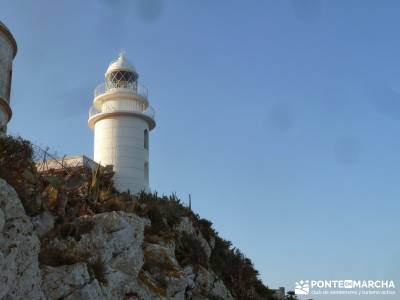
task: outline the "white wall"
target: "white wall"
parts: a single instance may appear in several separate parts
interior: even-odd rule
[[[107,117],[96,122],[94,130],[94,160],[104,165],[110,164],[114,166],[115,175],[114,180],[116,188],[121,191],[125,191],[129,189],[131,193],[137,193],[143,190],[149,191],[149,183],[145,175],[145,163],[149,161],[149,150],[144,148],[144,131],[149,129],[148,122],[134,116],[120,115]]]
[[[11,87],[10,84],[10,72],[12,69],[13,53],[14,49],[8,38],[4,34],[0,29],[0,98],[4,99],[9,104],[9,91]],[[8,121],[8,115],[5,109],[0,105],[0,126],[6,125]]]

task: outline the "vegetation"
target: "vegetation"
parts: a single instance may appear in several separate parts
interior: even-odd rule
[[[148,273],[154,275],[161,275],[171,277],[179,277],[182,275],[180,271],[171,260],[169,256],[162,250],[158,254],[148,250],[144,250],[144,263],[142,269]]]
[[[142,217],[150,218],[152,225],[147,233],[161,236],[170,234],[173,230],[174,226],[179,224],[181,217],[188,216],[192,214],[190,210],[182,205],[179,199],[174,195],[167,197],[166,196],[160,197],[156,194],[142,193],[139,196],[137,200],[138,205],[136,206],[135,213]]]
[[[295,293],[296,292],[290,291],[288,291],[287,294],[288,295],[284,298],[287,300],[297,300],[298,298]]]
[[[36,197],[40,183],[36,170],[35,164],[32,158],[33,153],[32,146],[30,142],[19,137],[16,138],[5,136],[0,138],[0,177],[7,181],[12,186],[13,186],[22,202],[28,215],[36,215],[40,210],[40,206],[36,202]]]
[[[170,197],[160,197],[156,194],[147,194],[143,193],[139,196],[136,213],[151,220],[152,226],[144,233],[148,241],[167,240],[174,235],[175,247],[175,255],[178,261],[181,266],[191,265],[195,267],[199,265],[212,270],[220,277],[236,299],[251,300],[264,299],[272,299],[271,291],[265,286],[259,278],[259,273],[254,267],[250,259],[246,258],[238,249],[232,247],[231,243],[219,237],[217,233],[212,227],[212,223],[208,220],[202,219],[182,204],[174,195]],[[202,234],[207,241],[215,240],[215,245],[209,261],[207,259],[205,252],[198,239],[185,233],[177,234],[174,230],[174,226],[178,224],[182,217],[188,217]]]
[[[107,283],[106,272],[106,268],[104,262],[99,258],[92,263],[89,263],[88,267],[89,271],[89,273],[101,283],[106,285]]]
[[[90,220],[78,220],[80,221],[76,221],[73,223],[66,223],[61,225],[57,228],[58,236],[64,239],[68,237],[73,237],[76,241],[80,240],[82,235],[91,232],[94,226],[94,222]]]
[[[176,258],[181,266],[185,266],[190,265],[195,266],[200,265],[208,269],[208,263],[206,254],[199,240],[188,234],[183,231],[180,236],[176,241],[176,245],[175,254]]]
[[[210,260],[211,267],[217,275],[219,275],[226,285],[238,299],[272,299],[271,291],[266,287],[265,287],[258,277],[259,275],[257,270],[255,270],[251,260],[247,258],[237,249],[232,247],[231,242],[224,240],[217,235],[215,238],[215,245]]]
[[[39,260],[41,264],[56,266],[66,265],[82,262],[87,262],[91,273],[100,283],[107,284],[104,263],[100,260],[91,263],[90,254],[75,252],[73,247],[65,251],[53,248],[51,242],[54,238],[65,239],[72,238],[72,241],[79,241],[82,235],[92,231],[94,223],[77,218],[81,216],[113,211],[125,211],[150,219],[151,223],[145,230],[145,242],[158,243],[173,241],[175,245],[175,255],[179,264],[183,267],[189,265],[195,268],[200,266],[214,272],[224,283],[235,298],[245,300],[272,299],[271,292],[261,281],[251,261],[228,241],[221,238],[213,228],[211,222],[201,218],[187,207],[174,195],[168,197],[155,194],[142,193],[136,197],[123,193],[119,193],[114,189],[112,179],[113,173],[110,167],[105,168],[99,167],[92,171],[84,168],[49,170],[44,173],[38,173],[32,157],[33,153],[31,143],[20,138],[0,137],[0,176],[15,188],[28,214],[32,216],[46,210],[52,213],[57,219],[57,224],[53,231],[42,239]],[[171,263],[161,257],[155,257],[145,253],[145,262],[138,276],[141,282],[161,295],[165,294],[166,283],[165,276],[179,275]],[[198,238],[175,229],[184,216],[192,222],[196,232],[204,237],[212,249],[210,259],[206,254],[204,249]]]
[[[153,280],[147,275],[146,275],[145,271],[141,270],[139,273],[139,280],[142,284],[148,288],[153,292],[163,297],[167,296],[166,295],[166,288],[162,286],[160,286],[160,283],[158,283]]]
[[[70,265],[78,263],[87,262],[89,255],[88,253],[80,253],[76,252],[71,249],[67,251],[51,247],[41,246],[41,250],[39,254],[39,261],[41,264],[56,267],[66,265]]]

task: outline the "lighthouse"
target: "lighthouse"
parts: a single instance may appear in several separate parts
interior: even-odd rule
[[[156,126],[154,109],[149,104],[147,88],[139,84],[138,80],[139,76],[133,65],[128,62],[123,51],[118,58],[110,64],[105,74],[105,82],[97,87],[94,91],[93,104],[89,112],[88,126],[94,130],[94,160],[104,166],[113,164],[114,176],[114,186],[121,192],[128,192],[135,194],[145,191],[149,191],[149,133]]]
[[[12,63],[17,51],[17,45],[15,40],[13,36],[7,27],[0,21],[0,134],[4,134],[6,132],[7,124],[10,120],[12,115],[12,111],[10,105],[11,84],[12,76]]]

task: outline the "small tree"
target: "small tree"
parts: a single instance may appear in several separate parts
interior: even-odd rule
[[[298,300],[298,299],[294,291],[288,291],[286,296],[285,299],[288,300]]]

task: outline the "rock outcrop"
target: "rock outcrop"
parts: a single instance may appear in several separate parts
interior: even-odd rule
[[[70,226],[75,229],[54,238],[46,246],[46,251],[55,250],[59,253],[73,253],[78,256],[85,258],[86,262],[67,266],[63,265],[57,267],[51,266],[42,267],[43,291],[47,299],[169,299],[173,300],[196,299],[208,299],[204,295],[205,293],[220,299],[233,299],[231,295],[222,282],[212,273],[203,268],[199,268],[196,274],[191,267],[183,269],[179,264],[175,256],[175,245],[173,241],[156,243],[149,243],[143,241],[146,220],[141,218],[134,214],[122,212],[101,213],[91,217],[82,217],[75,220]]]
[[[30,218],[26,215],[24,209],[13,188],[7,184],[4,180],[0,179],[0,279],[0,299],[43,299],[41,287],[41,273],[39,268],[38,257],[40,247],[40,243],[38,238],[34,231]]]
[[[46,212],[40,215],[30,218],[25,214],[24,209],[13,188],[0,178],[0,299],[144,299],[170,300],[202,299],[234,299],[224,284],[212,271],[200,266],[181,266],[176,256],[176,241],[172,239],[164,239],[144,241],[145,229],[151,226],[150,221],[135,214],[119,211],[101,213],[90,216],[82,216],[67,224],[57,225],[53,216]],[[176,234],[184,233],[190,235],[199,242],[208,260],[211,254],[212,246],[195,227],[189,218],[183,216],[176,228]]]

